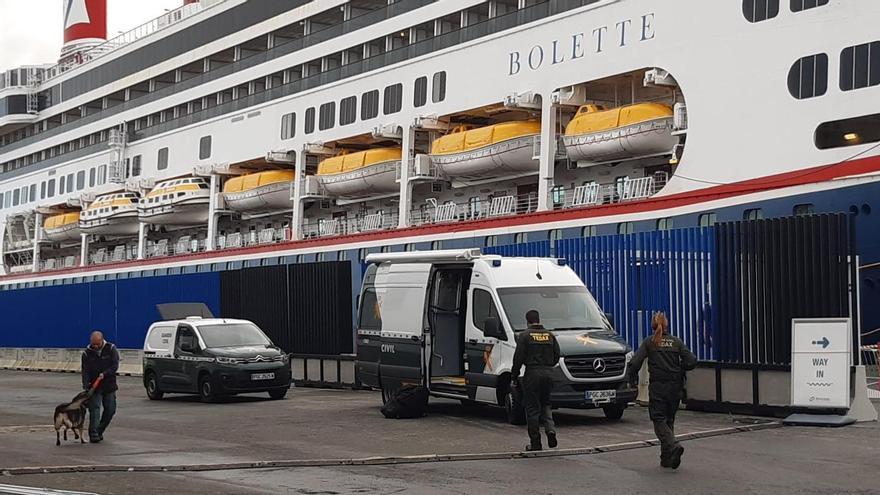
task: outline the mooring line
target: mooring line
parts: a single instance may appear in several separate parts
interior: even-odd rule
[[[75,473],[141,473],[186,472],[239,470],[282,468],[325,467],[354,466],[368,466],[471,461],[563,457],[589,455],[654,447],[658,445],[657,439],[626,442],[594,447],[546,450],[535,452],[510,452],[455,454],[434,454],[403,456],[382,456],[346,459],[309,459],[223,463],[160,465],[126,465],[106,464],[59,466],[0,468],[0,474],[6,476]],[[782,422],[768,422],[709,430],[688,433],[676,436],[678,440],[685,441],[748,432],[778,428],[782,426]]]

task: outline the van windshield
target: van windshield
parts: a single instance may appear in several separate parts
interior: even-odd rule
[[[223,324],[200,326],[199,331],[204,342],[208,348],[251,346],[270,346],[272,343],[259,328],[252,324],[246,323],[231,323],[227,324]]]
[[[534,287],[498,289],[498,293],[509,321],[515,331],[527,330],[526,313],[531,310],[539,311],[541,324],[546,328],[552,330],[572,330],[607,329],[604,317],[595,301],[585,287]]]

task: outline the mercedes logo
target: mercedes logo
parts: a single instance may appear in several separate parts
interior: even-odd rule
[[[594,370],[595,371],[600,374],[604,373],[606,369],[606,364],[603,358],[597,358],[593,361],[592,365]]]

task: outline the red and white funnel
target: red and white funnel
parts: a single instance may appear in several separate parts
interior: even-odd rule
[[[61,57],[65,57],[73,53],[104,42],[107,38],[107,0],[63,0],[64,44]]]

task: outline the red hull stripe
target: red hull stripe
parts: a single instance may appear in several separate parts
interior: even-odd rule
[[[298,249],[314,248],[337,245],[343,248],[346,244],[396,239],[400,238],[522,226],[599,217],[640,213],[686,206],[722,199],[790,187],[822,182],[844,177],[861,175],[880,171],[880,156],[868,158],[785,173],[731,184],[719,185],[692,191],[627,203],[610,204],[578,209],[530,213],[497,219],[466,221],[447,224],[431,225],[324,238],[285,242],[269,245],[172,256],[159,259],[149,259],[70,268],[45,272],[39,274],[27,273],[0,277],[3,281],[44,275],[51,276],[99,271],[124,267],[134,269],[142,265],[158,266],[190,260],[195,261],[208,261],[212,259],[244,255],[253,255]]]

